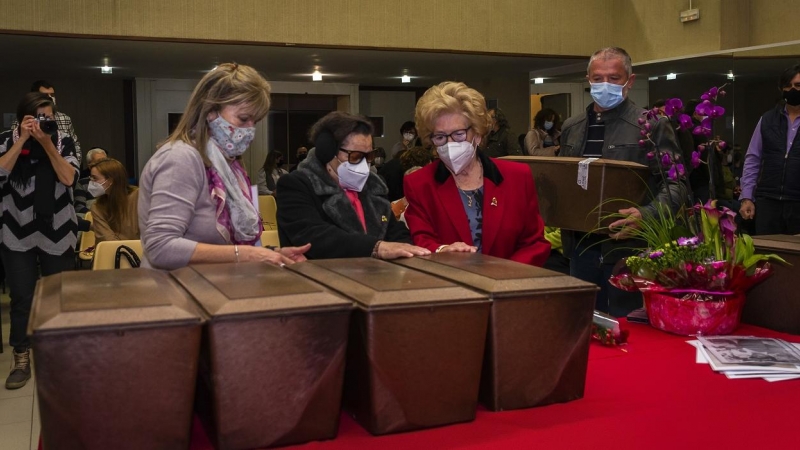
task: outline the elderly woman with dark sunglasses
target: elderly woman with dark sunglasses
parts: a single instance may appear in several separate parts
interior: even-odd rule
[[[282,177],[278,180],[277,215],[279,238],[282,246],[300,246],[311,243],[310,250],[304,255],[309,259],[356,257],[372,257],[390,259],[430,254],[429,250],[412,245],[408,229],[395,219],[390,203],[386,197],[388,190],[383,181],[369,170],[369,164],[376,159],[372,141],[373,127],[368,118],[341,112],[332,112],[313,125],[310,132],[310,140],[316,144],[296,171]]]

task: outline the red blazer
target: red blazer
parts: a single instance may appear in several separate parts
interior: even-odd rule
[[[544,237],[544,225],[539,213],[538,199],[532,174],[529,167],[524,164],[490,158],[479,152],[484,171],[484,192],[482,253],[527,264],[542,266],[550,255],[550,244]],[[423,168],[406,176],[404,180],[404,193],[409,205],[405,212],[405,218],[410,230],[414,244],[435,251],[439,246],[461,241],[473,246],[469,224],[454,178],[441,161],[437,160]]]

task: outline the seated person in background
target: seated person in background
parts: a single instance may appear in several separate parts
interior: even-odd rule
[[[92,164],[88,190],[96,200],[91,208],[92,218],[91,230],[95,233],[96,242],[116,240],[138,240],[140,236],[138,222],[138,188],[132,187],[128,185],[126,170],[120,162],[114,159],[107,158]]]
[[[370,165],[371,172],[377,174],[379,169],[383,166],[386,160],[386,153],[383,147],[376,147],[374,151],[376,156],[373,161]]]
[[[428,250],[412,245],[408,230],[396,220],[386,196],[387,188],[381,179],[369,171],[369,163],[374,160],[375,155],[372,143],[373,126],[367,118],[342,112],[331,112],[313,125],[310,131],[310,139],[316,146],[296,171],[278,180],[277,217],[281,246],[312,244],[306,256],[310,259],[374,256],[382,260],[431,254]]]
[[[432,161],[431,152],[420,146],[416,146],[401,154],[400,161],[404,171],[404,177],[420,169]],[[408,201],[404,197],[392,202],[392,209],[397,219],[405,223],[405,220],[403,215],[408,205]]]
[[[417,135],[414,121],[406,121],[401,126],[400,130],[401,140],[394,144],[387,156],[387,161],[397,158],[402,151],[407,150],[414,146]]]
[[[415,244],[436,252],[476,252],[538,266],[542,266],[550,254],[550,245],[543,236],[544,225],[539,213],[538,199],[531,171],[527,165],[489,157],[477,148],[491,129],[492,123],[483,95],[462,83],[444,82],[427,90],[417,103],[415,117],[418,131],[426,144],[432,143],[437,149],[439,160],[407,176],[404,181],[404,191],[409,204],[405,216]]]
[[[284,162],[282,153],[276,150],[273,150],[268,153],[264,163],[257,176],[258,195],[275,195],[277,182],[280,177],[288,173],[285,169],[281,168]]]
[[[90,171],[93,164],[107,158],[107,152],[103,149],[98,147],[94,147],[87,152],[86,157],[86,169],[81,171],[81,176],[73,190],[74,204],[76,212],[81,218],[90,209],[93,198],[87,190],[90,179]],[[80,220],[79,227],[80,229]]]
[[[308,149],[306,147],[302,146],[297,149],[296,153],[297,163],[291,167],[288,171],[290,173],[296,170],[301,162],[306,158],[308,153]]]
[[[525,144],[526,154],[530,156],[555,156],[559,153],[560,121],[559,115],[553,110],[548,107],[539,111],[534,118],[534,128],[525,136]]]

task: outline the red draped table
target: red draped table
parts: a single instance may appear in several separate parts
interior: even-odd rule
[[[590,448],[615,450],[640,448],[655,449],[724,449],[800,448],[800,437],[795,431],[800,410],[800,379],[772,383],[759,379],[728,380],[724,375],[714,373],[708,365],[695,363],[695,348],[685,343],[689,338],[667,334],[645,325],[626,324],[630,331],[629,344],[624,349],[603,347],[595,343],[591,345],[585,396],[581,400],[531,409],[493,413],[479,407],[475,421],[441,428],[377,437],[371,436],[344,413],[341,417],[338,437],[330,441],[309,443],[295,448],[330,449],[399,449],[404,448],[469,449]],[[800,343],[800,336],[787,335],[752,326],[741,326],[735,334],[776,337]],[[193,428],[192,450],[210,450],[214,448],[196,419]]]

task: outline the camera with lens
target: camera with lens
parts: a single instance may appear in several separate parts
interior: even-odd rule
[[[58,130],[57,122],[53,119],[49,119],[43,114],[39,114],[35,119],[39,125],[40,129],[47,134],[52,135],[57,134]]]

